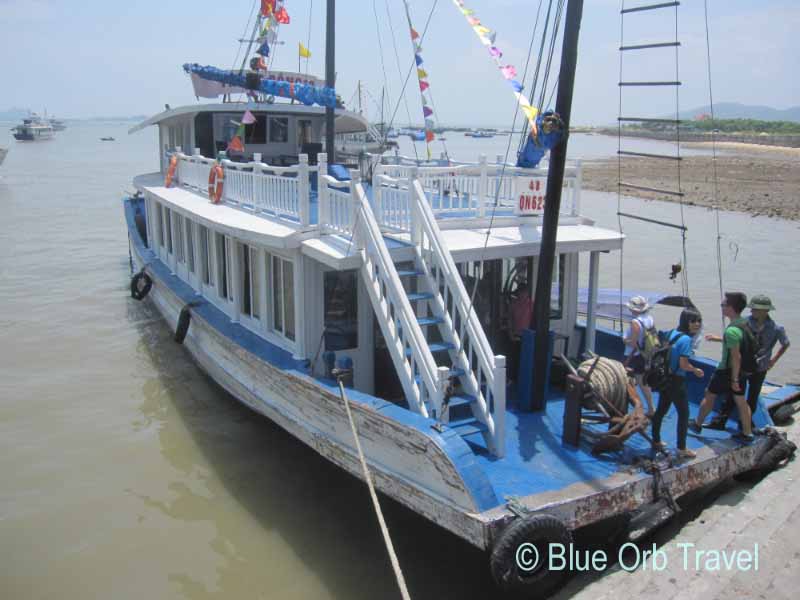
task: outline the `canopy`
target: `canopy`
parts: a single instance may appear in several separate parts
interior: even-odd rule
[[[658,304],[668,306],[694,308],[696,307],[688,297],[660,292],[650,292],[626,290],[622,290],[621,295],[619,289],[609,288],[598,288],[597,301],[595,308],[595,317],[614,319],[620,319],[620,305],[623,320],[631,320],[634,316],[625,305],[635,296],[642,296],[652,305]],[[578,312],[586,315],[588,307],[588,288],[579,288],[578,299]]]

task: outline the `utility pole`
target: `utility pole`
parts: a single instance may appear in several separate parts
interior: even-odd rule
[[[551,366],[548,362],[550,315],[553,270],[556,257],[556,240],[569,134],[570,117],[577,60],[577,51],[583,4],[583,0],[568,0],[557,95],[556,110],[563,122],[563,140],[551,150],[551,155],[546,188],[546,197],[537,277],[535,310],[534,317],[535,339],[533,390],[532,410],[544,410],[546,402],[546,389],[547,373]]]

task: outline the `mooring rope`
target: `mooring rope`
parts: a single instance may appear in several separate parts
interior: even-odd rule
[[[404,600],[410,600],[410,596],[391,539],[369,471],[361,446],[355,423],[350,408],[341,377],[337,377],[341,396],[343,401],[352,432],[362,469],[363,475],[368,487],[384,540],[401,594]]]
[[[712,87],[711,66],[710,39],[708,20],[708,2],[705,0],[704,5],[705,29],[707,52],[707,71],[710,111],[712,123],[711,142],[712,140],[712,176],[713,180],[712,191],[712,202],[715,213],[716,237],[716,256],[720,299],[723,294],[723,280],[721,250],[720,213],[717,200],[718,186],[716,149],[715,117]],[[724,313],[721,312],[722,325],[723,331],[725,327],[725,320]]]

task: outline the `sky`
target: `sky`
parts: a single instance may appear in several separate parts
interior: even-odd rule
[[[255,0],[138,0],[131,2],[88,0],[0,0],[0,112],[15,106],[68,118],[156,114],[168,103],[173,107],[197,102],[181,65],[189,61],[228,69],[241,62],[238,39],[244,36]],[[800,105],[800,78],[796,77],[800,52],[800,2],[794,0],[708,0],[712,93],[715,102],[736,102],[785,108]],[[410,3],[412,22],[421,34],[430,15],[421,51],[431,87],[435,120],[442,125],[511,126],[516,105],[510,87],[451,0],[415,0]],[[396,110],[395,123],[422,122],[418,85],[411,79],[401,100],[402,81],[414,58],[402,0],[339,0],[336,9],[336,53],[337,91],[352,108],[359,80],[368,117],[377,121],[382,90],[386,89],[385,115]],[[585,0],[571,122],[575,125],[613,124],[620,110],[620,0]],[[542,23],[534,35],[539,0],[466,0],[466,4],[486,26],[497,32],[496,45],[503,52],[503,63],[513,65],[523,74],[533,38],[528,81],[537,61]],[[709,104],[708,64],[703,0],[683,0],[678,12],[678,78],[682,81],[677,100],[681,111]],[[277,70],[298,70],[297,45],[301,40],[313,55],[300,69],[324,77],[325,0],[285,0],[292,23],[281,27],[272,65]],[[669,9],[625,16],[623,44],[675,41],[675,10]],[[675,80],[676,69],[674,48],[626,53],[622,64],[623,80]],[[624,89],[621,113],[639,117],[675,114],[675,88]],[[559,39],[550,74],[550,89],[558,77]],[[647,0],[626,0],[625,7],[653,3]]]

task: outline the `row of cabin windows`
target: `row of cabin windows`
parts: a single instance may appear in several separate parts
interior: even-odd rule
[[[241,314],[257,322],[262,320],[261,307],[262,293],[266,291],[268,300],[272,303],[272,322],[267,325],[271,330],[290,340],[295,341],[294,280],[294,266],[292,261],[265,252],[264,271],[260,271],[259,249],[233,239],[220,233],[211,231],[203,225],[197,224],[198,247],[199,256],[195,256],[194,237],[195,233],[192,221],[162,205],[153,203],[155,219],[152,226],[156,229],[155,238],[159,246],[166,249],[176,262],[186,267],[189,274],[196,275],[203,284],[216,290],[217,296],[223,301],[234,302],[233,260],[238,261],[240,277],[239,283],[241,291],[237,308]],[[267,287],[272,282],[271,297]]]

